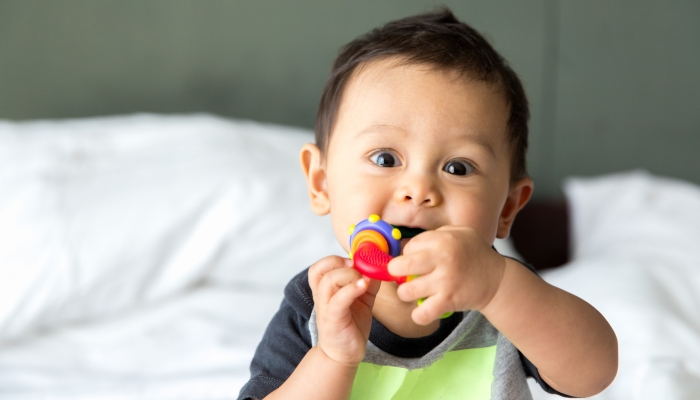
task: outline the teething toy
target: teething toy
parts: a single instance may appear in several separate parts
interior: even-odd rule
[[[353,261],[354,267],[361,273],[370,278],[385,281],[393,281],[401,284],[411,280],[416,276],[396,277],[389,274],[387,267],[390,260],[399,255],[401,250],[400,241],[402,234],[400,230],[384,221],[377,214],[372,214],[368,218],[349,228],[350,238],[350,251],[349,256]],[[417,228],[407,228],[407,237],[412,237],[423,231]],[[452,311],[441,315],[442,319],[452,316]],[[425,300],[424,298],[418,300],[419,307]]]
[[[400,254],[400,241],[401,235],[400,231],[384,221],[378,215],[374,214],[368,218],[350,227],[350,257],[353,261],[355,268],[364,275],[374,279],[385,281],[394,281],[400,284],[406,282],[406,277],[394,277],[388,273],[387,266],[390,260]]]

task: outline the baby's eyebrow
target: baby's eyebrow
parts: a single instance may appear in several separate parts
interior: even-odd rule
[[[492,145],[489,141],[477,134],[467,133],[466,132],[458,135],[457,134],[457,138],[469,141],[487,150],[495,159],[496,153]]]
[[[402,130],[399,128],[391,125],[385,124],[375,124],[363,129],[356,134],[356,138],[367,134],[372,133],[379,131],[385,131],[389,129],[394,130]]]

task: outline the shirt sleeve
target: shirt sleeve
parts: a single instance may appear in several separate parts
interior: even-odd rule
[[[283,384],[292,373],[311,347],[311,339],[308,324],[312,305],[307,304],[309,300],[304,297],[296,284],[299,279],[307,279],[307,275],[303,273],[292,280],[285,290],[285,298],[282,302],[280,308],[270,322],[256,351],[250,367],[251,377],[241,390],[238,399],[242,400],[263,398]]]

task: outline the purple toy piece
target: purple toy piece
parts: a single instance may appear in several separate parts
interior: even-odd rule
[[[395,239],[392,234],[393,226],[380,219],[376,222],[370,222],[368,218],[355,225],[353,232],[350,237],[350,245],[352,248],[352,243],[356,233],[365,230],[372,230],[381,234],[387,242],[389,249],[389,254],[393,257],[400,255],[401,248],[399,240]]]

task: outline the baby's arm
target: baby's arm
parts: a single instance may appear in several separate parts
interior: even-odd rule
[[[379,283],[362,277],[351,265],[350,260],[332,256],[322,259],[309,269],[309,284],[313,292],[318,332],[318,344],[307,353],[291,375],[280,387],[269,395],[266,399],[296,399],[303,398],[326,399],[348,399],[358,366],[363,358],[372,320],[372,308]]]
[[[611,327],[598,311],[580,298],[548,284],[517,261],[500,256],[475,230],[463,227],[443,227],[435,231],[426,232],[411,240],[404,249],[404,255],[391,260],[388,272],[398,276],[417,274],[419,277],[399,287],[397,294],[404,302],[426,297],[426,301],[413,311],[412,317],[417,324],[427,324],[436,319],[444,312],[458,310],[478,310],[536,366],[542,378],[557,391],[573,396],[586,397],[600,392],[613,381],[617,368],[617,339]]]
[[[579,397],[587,397],[599,393],[611,383],[617,373],[618,355],[616,335],[604,317],[591,305],[579,298],[547,283],[516,261],[505,258],[504,274],[496,293],[486,306],[479,311],[501,332],[537,367],[540,375],[548,384],[559,392]]]

